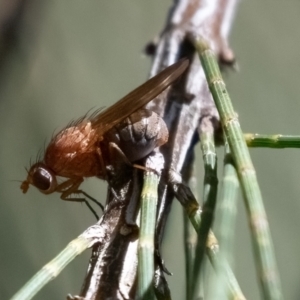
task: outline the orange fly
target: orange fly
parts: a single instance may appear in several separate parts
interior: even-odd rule
[[[142,122],[143,126],[150,122],[143,120],[148,116],[154,116],[154,126],[161,125],[156,131],[158,132],[162,131],[166,132],[163,137],[156,138],[155,142],[150,143],[150,149],[143,151],[140,155],[129,157],[130,150],[125,155],[130,162],[141,158],[151,151],[156,147],[165,143],[168,136],[166,128],[163,121],[159,123],[159,117],[154,113],[141,108],[157,96],[176,80],[188,67],[188,60],[183,59],[168,67],[157,75],[150,79],[113,105],[104,111],[94,113],[89,117],[83,117],[69,125],[54,136],[46,148],[43,159],[32,165],[28,172],[27,179],[21,183],[21,189],[25,194],[31,184],[39,189],[42,193],[47,194],[57,192],[61,193],[61,199],[71,201],[85,202],[91,208],[84,198],[71,197],[72,194],[81,194],[95,201],[79,188],[85,177],[91,177],[95,176],[102,179],[106,179],[107,153],[100,148],[104,140],[110,140],[114,130],[120,124],[126,119],[131,118],[130,123]],[[58,183],[56,176],[67,178],[64,182]],[[118,146],[122,152],[126,153],[121,144]],[[149,140],[142,148],[149,148]]]

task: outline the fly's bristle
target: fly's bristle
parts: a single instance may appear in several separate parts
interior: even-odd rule
[[[88,120],[88,113],[85,114],[77,119],[75,120],[71,120],[63,130],[67,129],[68,128],[77,126],[81,123],[86,120]]]
[[[84,120],[85,116],[83,117],[82,117],[78,119],[69,121],[66,126],[65,126],[61,129],[58,131],[57,129],[53,131],[51,138],[51,139],[50,143],[56,139],[57,137],[58,136],[62,134],[65,130],[70,128],[73,127],[77,126],[79,124]]]
[[[96,109],[92,108],[85,114],[81,117],[75,120],[70,121],[56,136],[54,138],[59,134],[63,134],[66,129],[69,129],[68,133],[68,134],[72,134],[74,132],[70,131],[70,129],[71,127],[75,132],[78,128],[78,126],[85,122],[89,122],[93,123],[95,121],[93,120],[98,120],[99,116],[99,115],[103,109],[103,107]]]
[[[43,150],[43,157],[45,155],[46,149],[47,148],[46,144],[46,140],[44,141]]]
[[[41,161],[42,161],[42,157],[44,153],[44,150],[42,149],[40,149],[37,154],[35,161],[35,164]],[[45,149],[45,144],[44,147]]]
[[[74,127],[74,129],[75,131],[77,126],[86,121],[88,121],[92,122],[97,119],[100,113],[103,109],[103,108],[104,107],[96,109],[92,108],[86,113],[82,116],[77,119],[72,120],[67,123],[67,125],[60,130],[58,131],[55,130],[52,135],[51,140],[51,141],[55,140],[56,137],[61,134],[67,129]]]
[[[29,168],[25,167],[24,167],[27,173],[28,174],[29,174],[29,170],[30,170],[32,166],[38,163],[43,161],[43,159],[45,151],[45,145],[44,143],[44,147],[38,151],[37,155],[36,155],[35,159],[30,158],[29,164]]]
[[[103,111],[104,107],[100,107],[102,108],[99,108],[95,110],[94,111],[91,115],[90,113],[89,120],[91,120],[92,123],[94,119],[98,119],[99,114]]]
[[[31,156],[30,159],[29,163],[30,167],[33,165]]]

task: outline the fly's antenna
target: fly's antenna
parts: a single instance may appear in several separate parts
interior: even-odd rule
[[[12,182],[16,182],[23,183],[23,180],[17,180],[11,179],[8,181]]]

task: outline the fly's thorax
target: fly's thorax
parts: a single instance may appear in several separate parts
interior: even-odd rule
[[[130,162],[132,162],[141,159],[147,155],[156,148],[167,142],[168,138],[168,130],[164,121],[159,115],[152,111],[145,109],[141,109],[131,115],[104,135],[105,141],[116,143],[124,153]]]
[[[46,165],[50,167],[58,176],[69,177],[77,176],[80,177],[87,177],[96,176],[99,172],[99,156],[97,150],[98,133],[91,127],[91,122],[84,120],[78,124],[66,128],[56,134],[49,144],[45,152],[44,160]]]

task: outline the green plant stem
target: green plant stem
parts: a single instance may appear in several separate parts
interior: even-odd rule
[[[202,212],[201,208],[193,196],[188,193],[181,193],[180,191],[178,195],[178,190],[174,190],[176,196],[185,209],[188,216],[196,231],[198,232],[200,226],[201,220],[201,212]],[[239,300],[244,300],[245,298],[235,277],[227,262],[224,268],[226,273],[226,277],[228,288],[230,292],[230,299]],[[219,247],[218,242],[212,231],[210,231],[206,243],[206,252],[213,267],[215,268],[216,264],[218,264],[220,259],[219,254]],[[184,200],[179,198],[183,195],[186,197]]]
[[[194,228],[188,218],[185,212],[183,210],[184,218],[184,235],[185,243],[184,247],[185,253],[185,270],[186,274],[185,278],[186,282],[186,300],[192,299],[191,298],[192,291],[193,271],[194,261],[195,255],[195,251],[197,238],[197,234]]]
[[[198,235],[198,239],[196,248],[195,259],[193,274],[193,284],[192,289],[193,293],[192,300],[199,296],[199,292],[201,293],[204,291],[200,291],[201,281],[201,268],[206,248],[207,238],[210,230],[212,226],[217,195],[217,187],[218,183],[217,174],[217,159],[215,150],[214,137],[213,133],[209,132],[200,134],[201,149],[202,149],[205,172],[204,180],[203,201],[204,202],[201,223],[197,231]]]
[[[228,145],[226,142],[225,147],[224,171],[221,188],[220,196],[218,201],[217,210],[218,222],[217,233],[220,246],[220,252],[219,254],[220,258],[219,262],[216,262],[216,276],[213,284],[211,285],[210,294],[212,294],[212,299],[222,299],[222,295],[229,295],[228,287],[226,283],[226,262],[232,263],[233,257],[234,232],[237,208],[237,195],[239,184],[236,172]],[[243,297],[238,299],[244,299]]]
[[[185,275],[186,287],[186,300],[192,299],[192,291],[193,271],[196,243],[197,245],[197,233],[195,229],[189,219],[185,211],[183,211],[184,229],[184,238],[185,244],[184,242],[185,264],[185,269],[186,277]],[[188,183],[188,185],[191,189],[192,193],[194,194],[197,200],[197,179],[195,174],[196,170],[194,160],[194,154],[189,153],[191,157],[184,165],[182,171],[183,180]]]
[[[226,258],[228,262],[231,262],[233,258],[232,258],[234,239],[234,232],[237,209],[237,197],[239,185],[238,179],[236,171],[230,151],[227,142],[225,148],[224,167],[224,171],[222,183],[222,187],[219,204],[218,211],[220,211],[219,217],[218,232],[218,237],[222,252]]]
[[[158,175],[150,171],[145,171],[144,182],[141,198],[141,205],[140,228],[139,244],[138,253],[138,293],[139,299],[148,300],[154,299],[153,279],[154,277],[154,240],[156,216],[157,204],[157,194],[158,184],[159,180]]]
[[[285,135],[277,134],[273,135],[257,134],[248,133],[243,135],[246,141],[248,147],[259,147],[278,148],[300,148],[300,136],[290,135]]]
[[[64,250],[59,253],[54,259],[47,264],[26,283],[10,300],[27,300],[31,299],[50,281],[57,277],[64,268],[78,255],[88,248],[92,246],[91,240],[86,238],[81,235],[69,243]]]
[[[234,111],[231,101],[222,78],[216,58],[206,42],[201,39],[195,41],[195,46],[199,54],[200,58],[208,83],[211,92],[220,116],[221,122],[232,153],[243,192],[249,220],[252,236],[252,242],[254,250],[257,274],[260,282],[262,295],[264,299],[283,299],[280,281],[272,242],[268,223],[257,178],[243,134],[239,124],[237,115]]]

